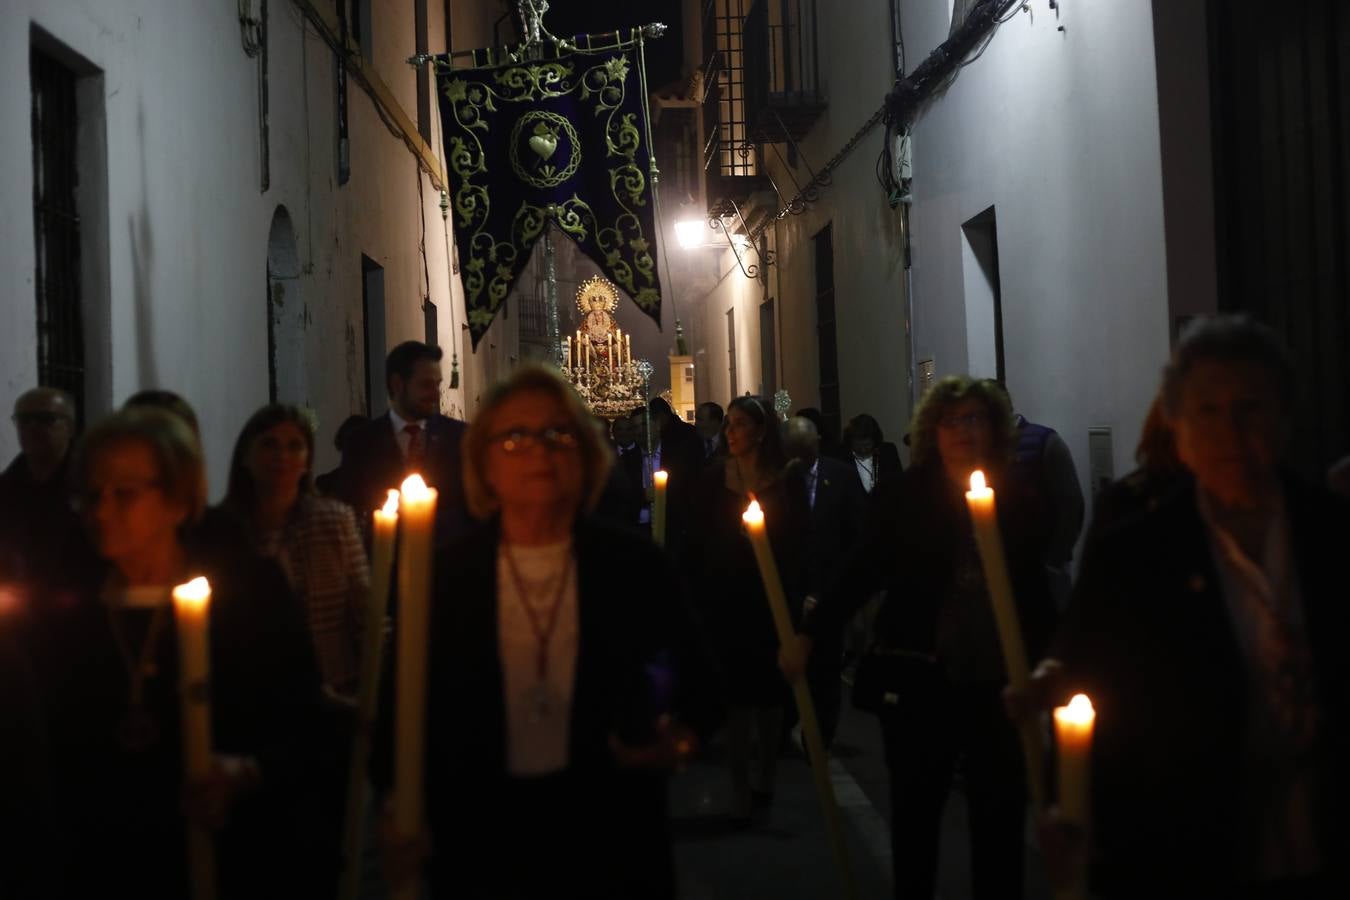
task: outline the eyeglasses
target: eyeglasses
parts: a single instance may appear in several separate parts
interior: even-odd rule
[[[947,429],[956,429],[961,427],[976,428],[986,426],[989,422],[989,416],[984,413],[971,413],[963,416],[950,415],[942,417],[939,421],[940,426]]]
[[[500,445],[505,453],[512,454],[541,445],[550,452],[574,449],[578,444],[578,434],[571,429],[551,427],[539,430],[515,429],[493,437],[492,443]]]
[[[112,502],[117,508],[126,509],[133,505],[152,490],[160,490],[163,485],[158,481],[144,481],[113,485],[93,486],[75,495],[73,502],[77,510],[90,511],[97,509],[104,495],[111,494]]]
[[[30,411],[14,413],[11,418],[14,424],[20,427],[35,425],[45,427],[51,427],[57,423],[66,419],[64,414],[46,411]]]

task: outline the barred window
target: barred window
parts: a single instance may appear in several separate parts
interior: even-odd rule
[[[80,223],[76,205],[77,174],[77,139],[76,72],[34,46],[30,61],[34,187],[35,271],[39,384],[66,389],[74,398],[79,416],[85,409],[85,360],[81,294]]]

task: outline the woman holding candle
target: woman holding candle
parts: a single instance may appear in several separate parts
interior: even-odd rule
[[[117,413],[91,427],[78,446],[72,469],[74,494],[97,559],[71,560],[66,587],[48,602],[34,625],[33,652],[50,739],[50,763],[63,830],[59,840],[69,897],[103,896],[112,884],[134,890],[138,897],[179,898],[187,896],[185,818],[216,833],[218,883],[223,893],[305,896],[308,873],[298,861],[292,829],[301,824],[295,789],[304,783],[306,743],[318,696],[317,672],[300,611],[276,566],[261,561],[220,570],[202,569],[179,537],[205,507],[205,480],[198,441],[182,421],[159,409],[134,409]],[[178,676],[179,652],[169,592],[200,573],[210,578],[210,701],[215,756],[208,777],[184,786]]]
[[[241,518],[260,555],[277,561],[306,612],[309,628],[325,686],[334,694],[350,698],[355,694],[365,601],[369,588],[369,568],[352,509],[341,502],[317,496],[313,486],[314,437],[309,418],[296,406],[273,404],[258,410],[243,427],[234,449],[224,506]]]
[[[933,897],[940,822],[958,760],[962,763],[971,821],[973,896],[978,900],[1021,896],[1026,777],[1017,732],[1003,715],[1000,693],[1007,678],[998,632],[964,495],[973,470],[982,469],[997,494],[998,523],[1003,536],[1017,612],[1027,650],[1035,657],[1046,645],[1056,616],[1042,562],[1049,529],[1032,496],[1008,477],[1014,435],[1012,414],[1002,393],[969,377],[944,378],[928,392],[912,423],[912,466],[874,494],[860,545],[837,582],[806,617],[797,644],[785,649],[782,662],[789,675],[802,671],[816,635],[834,634],[877,589],[887,593],[875,619],[875,642],[861,661],[854,685],[854,704],[879,714],[891,782],[892,840],[896,898]]]
[[[766,811],[773,795],[775,770],[782,734],[782,720],[788,689],[776,665],[779,641],[752,548],[745,535],[741,518],[751,496],[758,500],[765,516],[770,542],[794,614],[800,610],[806,585],[806,544],[810,512],[804,482],[795,468],[789,476],[776,417],[767,403],[755,397],[738,397],[730,403],[723,425],[728,456],[702,469],[692,495],[682,566],[725,675],[728,708],[728,756],[732,780],[731,817],[744,823],[757,810]],[[754,755],[759,765],[750,769]]]
[[[1075,592],[1052,651],[1017,707],[1061,704],[1074,690],[1088,694],[1097,709],[1091,768],[1093,890],[1101,897],[1342,898],[1350,895],[1350,841],[1344,821],[1350,793],[1344,762],[1350,755],[1350,664],[1344,637],[1350,633],[1344,559],[1350,544],[1350,508],[1319,485],[1302,482],[1284,465],[1297,383],[1295,369],[1271,330],[1243,316],[1221,316],[1199,321],[1183,334],[1162,379],[1162,409],[1182,470],[1155,499],[1091,533]]]
[[[602,435],[571,388],[552,369],[526,365],[490,394],[465,438],[465,496],[484,527],[438,556],[432,598],[427,671],[425,803],[429,842],[400,842],[388,821],[385,844],[388,873],[396,888],[419,875],[415,849],[430,846],[427,868],[432,897],[502,900],[539,897],[674,898],[674,881],[666,819],[666,776],[717,723],[715,696],[687,613],[665,558],[651,543],[627,530],[597,522],[589,515],[604,488],[612,457]],[[375,769],[377,783],[389,785],[393,716],[385,714]],[[380,706],[388,714],[396,707],[392,697]]]

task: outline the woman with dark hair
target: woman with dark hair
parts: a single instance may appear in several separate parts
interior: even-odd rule
[[[309,417],[295,406],[274,403],[257,411],[244,425],[234,448],[224,506],[242,521],[259,555],[277,560],[304,609],[325,685],[339,696],[354,696],[359,668],[357,657],[369,580],[368,564],[352,509],[340,502],[318,496],[313,487],[314,434]]]
[[[851,419],[845,428],[842,442],[846,452],[846,460],[853,464],[865,491],[871,495],[877,485],[888,482],[901,473],[903,467],[895,444],[884,440],[883,432],[875,418],[867,414],[859,414]]]
[[[723,426],[727,456],[704,469],[695,489],[686,546],[681,566],[690,580],[692,592],[724,671],[729,712],[728,752],[732,781],[732,818],[745,822],[757,807],[763,812],[771,802],[787,688],[775,664],[779,643],[752,549],[743,531],[741,515],[752,498],[757,499],[765,513],[771,544],[792,604],[799,610],[805,589],[809,509],[804,482],[796,469],[788,476],[777,418],[766,401],[755,397],[738,397],[730,403]],[[752,749],[758,753],[758,766],[751,772]]]
[[[860,662],[853,691],[854,705],[879,715],[891,785],[892,841],[896,898],[930,897],[934,895],[941,816],[960,759],[970,812],[974,898],[1021,897],[1025,800],[1024,768],[1016,731],[1004,716],[1000,693],[1006,681],[1006,671],[964,494],[972,470],[982,469],[998,497],[997,509],[1029,659],[1037,659],[1048,641],[1056,618],[1043,561],[1050,530],[1032,495],[1008,477],[1014,438],[1013,416],[1002,391],[962,375],[938,381],[916,411],[913,426],[913,466],[874,494],[859,548],[838,581],[806,617],[798,641],[783,650],[782,667],[789,676],[802,672],[816,636],[833,634],[875,590],[888,591],[875,619],[873,645]]]
[[[184,835],[188,822],[211,829],[215,837],[220,893],[224,896],[310,896],[308,859],[296,852],[295,835],[308,827],[300,794],[313,758],[310,739],[319,696],[318,674],[300,611],[276,565],[253,557],[222,568],[197,554],[181,535],[203,514],[206,483],[199,443],[185,422],[161,409],[134,408],[113,414],[92,427],[78,445],[71,469],[73,494],[95,557],[69,560],[65,587],[40,607],[29,644],[48,733],[48,761],[58,814],[57,869],[69,897],[104,896],[113,884],[143,898],[181,898],[189,895]],[[172,586],[205,574],[212,587],[209,621],[213,754],[211,774],[185,786],[180,735],[179,658],[170,597]]]
[[[429,635],[425,805],[429,840],[397,841],[384,830],[385,870],[396,887],[428,869],[431,897],[461,900],[531,900],[546,897],[598,900],[674,900],[675,884],[667,818],[667,777],[717,722],[693,625],[665,556],[648,539],[590,516],[607,482],[613,454],[582,401],[554,369],[527,364],[491,392],[467,432],[463,446],[465,496],[471,513],[484,524],[438,555]],[[374,770],[380,786],[388,786],[393,722],[383,717]]]

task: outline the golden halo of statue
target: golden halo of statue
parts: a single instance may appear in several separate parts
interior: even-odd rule
[[[577,308],[584,314],[594,311],[614,312],[619,304],[619,294],[617,286],[611,280],[595,274],[580,284],[576,293]]]

